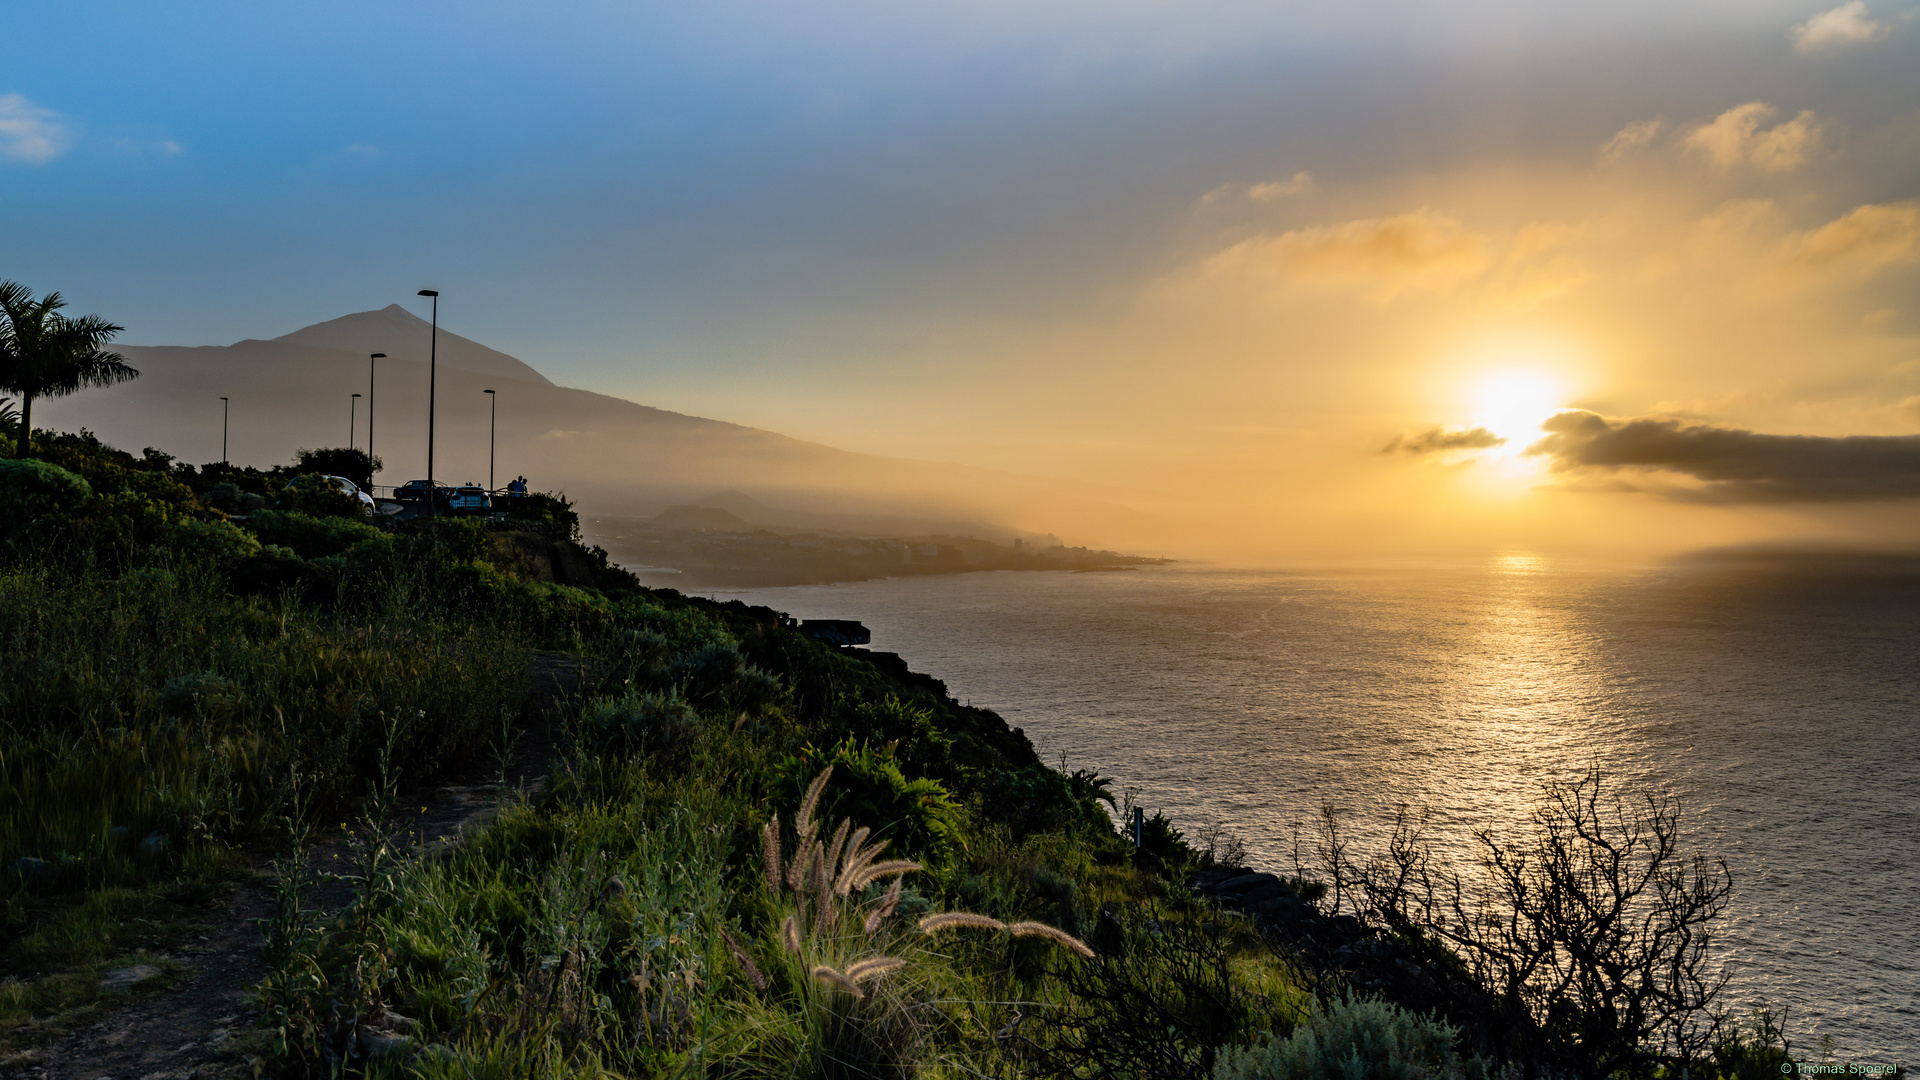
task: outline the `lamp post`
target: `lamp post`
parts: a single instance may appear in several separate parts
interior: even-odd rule
[[[433,479],[435,388],[437,356],[437,299],[439,294],[437,290],[423,289],[417,295],[432,298],[432,314],[430,346],[429,438],[427,459],[426,492],[430,516],[434,516],[437,512]]]
[[[355,439],[357,403],[362,395],[352,392],[350,404],[350,429],[348,450],[353,449]]]
[[[385,358],[386,354],[377,352],[370,354],[369,371],[369,389],[368,393],[369,409],[369,441],[367,454],[369,463],[368,486],[372,487],[374,470],[373,459],[374,386],[374,362],[380,358]]]
[[[488,490],[490,498],[494,489],[495,441],[495,433],[497,429],[497,396],[495,391],[491,389],[486,389],[482,392],[490,397],[489,462],[489,477]]]
[[[220,399],[223,403],[222,465],[224,471],[228,466],[228,430],[229,398],[223,395]]]

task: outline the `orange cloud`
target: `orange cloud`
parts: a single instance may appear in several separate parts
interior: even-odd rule
[[[1798,263],[1815,268],[1847,268],[1863,273],[1871,273],[1889,265],[1920,259],[1920,200],[1896,203],[1863,205],[1820,228],[1796,235],[1792,241]]]
[[[1859,44],[1874,40],[1886,35],[1888,27],[1868,16],[1864,0],[1851,0],[1841,6],[1815,16],[1807,21],[1794,27],[1792,35],[1797,50],[1806,53],[1828,48]]]
[[[1687,135],[1685,143],[1688,148],[1703,153],[1718,167],[1728,170],[1744,165],[1769,173],[1790,171],[1805,162],[1817,146],[1820,134],[1820,121],[1812,111],[1802,111],[1794,119],[1763,130],[1761,125],[1778,111],[1773,106],[1757,101],[1736,106],[1726,111],[1709,123],[1696,128]]]
[[[1467,229],[1457,218],[1425,209],[1392,217],[1358,220],[1332,226],[1316,226],[1245,240],[1208,259],[1205,268],[1209,276],[1275,272],[1293,282],[1359,289],[1383,300],[1407,291],[1444,291],[1482,272],[1490,262],[1488,239]]]
[[[1600,148],[1600,156],[1603,161],[1609,163],[1615,162],[1629,152],[1649,146],[1664,128],[1665,120],[1658,118],[1633,122],[1625,126]]]

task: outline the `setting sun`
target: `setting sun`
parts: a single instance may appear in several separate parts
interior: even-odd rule
[[[1562,405],[1564,389],[1560,381],[1542,372],[1526,370],[1506,370],[1485,375],[1476,382],[1470,396],[1472,411],[1470,421],[1507,441],[1489,451],[1493,456],[1512,457],[1521,453],[1540,432],[1540,425]]]

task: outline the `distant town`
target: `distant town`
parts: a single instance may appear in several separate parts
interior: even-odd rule
[[[759,526],[727,510],[708,506],[673,506],[650,518],[597,517],[582,522],[591,541],[606,549],[612,559],[650,585],[685,589],[710,586],[767,587],[993,570],[1126,571],[1171,560],[1065,545],[1056,537],[1014,538],[1007,545],[971,536],[937,535],[877,538]]]

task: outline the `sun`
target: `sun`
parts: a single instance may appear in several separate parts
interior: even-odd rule
[[[1511,457],[1519,454],[1539,437],[1542,423],[1563,406],[1565,389],[1560,380],[1545,372],[1527,369],[1508,369],[1488,373],[1475,380],[1469,394],[1472,426],[1482,427],[1507,441],[1490,451],[1493,457]]]

